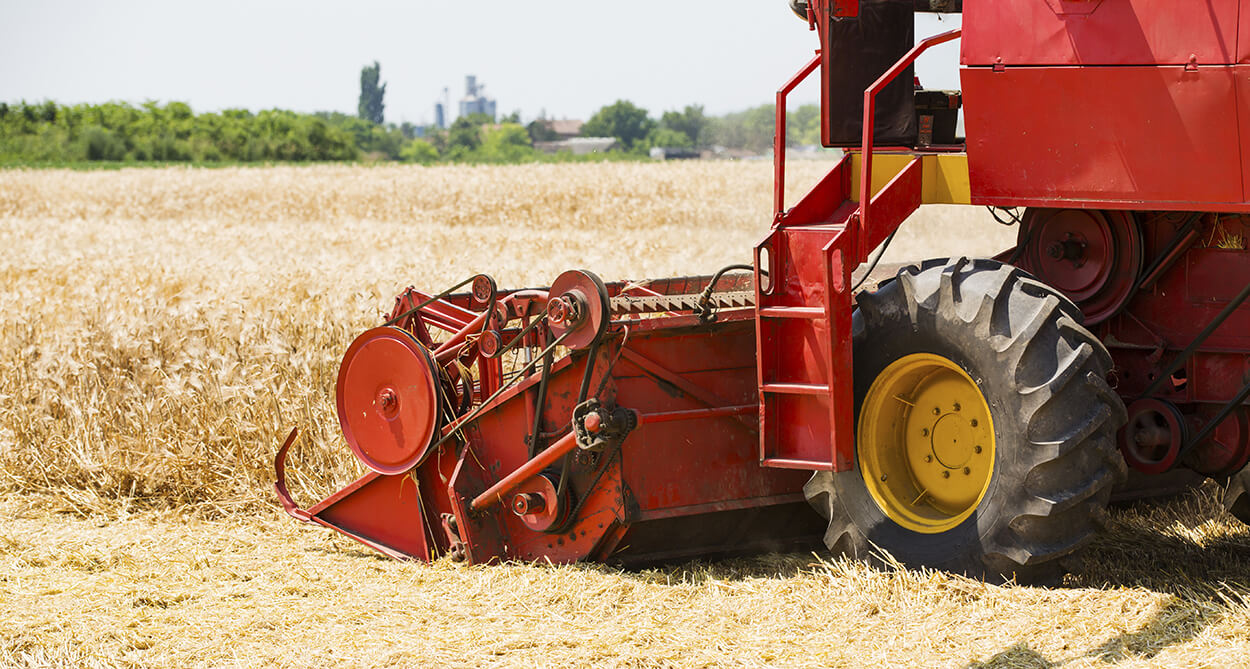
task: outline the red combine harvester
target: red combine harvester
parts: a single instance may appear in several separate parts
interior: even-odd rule
[[[334,529],[392,557],[420,559],[602,561],[628,564],[824,545],[836,552],[866,558],[883,549],[900,561],[992,578],[1047,579],[1097,531],[1126,468],[1148,477],[1185,470],[1224,482],[1229,511],[1250,522],[1250,415],[1250,251],[1250,0],[1209,0],[1196,12],[1154,0],[809,0],[790,4],[819,36],[821,50],[777,95],[775,217],[750,266],[731,266],[714,275],[607,284],[588,271],[567,270],[545,288],[503,290],[482,274],[438,294],[403,291],[385,323],[360,335],[346,352],[337,382],[337,409],[346,441],[371,473],[306,511],[293,504],[284,482],[284,461],[295,431],[276,457],[277,493],[290,515]],[[921,204],[982,205],[1019,224],[1018,245],[994,259],[930,259],[861,291],[874,254]],[[821,72],[823,144],[850,150],[794,207],[783,204],[786,96],[800,81]],[[912,63],[926,49],[961,37],[959,29],[915,42],[915,11],[962,12],[961,92],[916,90]],[[967,139],[955,135],[958,109],[963,108]]]

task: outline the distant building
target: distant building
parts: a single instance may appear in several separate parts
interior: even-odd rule
[[[584,122],[579,120],[558,120],[540,119],[536,122],[544,127],[553,135],[555,140],[561,140],[568,139],[580,136]]]
[[[439,129],[446,129],[446,119],[444,106],[442,102],[439,102],[435,104],[434,116],[435,114],[435,126]]]
[[[474,75],[467,75],[466,80],[466,95],[459,102],[459,116],[467,116],[473,114],[484,114],[494,121],[496,116],[496,101],[483,95],[484,85],[479,85]]]
[[[568,151],[575,155],[582,155],[605,152],[618,146],[617,139],[610,137],[605,138],[599,137],[573,137],[561,140],[542,142],[534,142],[534,149],[548,153],[557,153],[563,151]]]

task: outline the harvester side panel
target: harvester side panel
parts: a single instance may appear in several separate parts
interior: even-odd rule
[[[1243,185],[1243,196],[1250,201],[1250,65],[1238,65],[1233,67],[1234,73],[1236,101],[1232,109],[1236,110],[1240,142],[1239,144]],[[1250,17],[1250,8],[1242,15]],[[1245,40],[1250,43],[1250,34],[1246,34]]]
[[[578,511],[570,526],[557,533],[533,531],[504,503],[474,513],[465,508],[458,515],[461,536],[473,563],[493,559],[548,559],[557,563],[592,558],[643,563],[677,554],[738,553],[738,523],[715,523],[722,512],[802,503],[799,492],[808,473],[762,469],[755,454],[757,425],[753,415],[692,417],[669,421],[664,415],[754,404],[755,368],[753,330],[746,319],[702,327],[631,334],[621,353],[619,337],[598,352],[590,390],[604,382],[604,398],[639,412],[642,421],[616,452],[574,452],[571,457],[570,506]],[[520,467],[529,457],[518,435],[527,434],[529,417],[525,395],[515,395],[476,423],[449,489],[452,499],[472,500],[502,476]],[[573,412],[588,356],[577,356],[552,375],[543,416],[568,416]],[[694,516],[701,518],[699,535],[672,536],[653,552],[641,552],[630,536],[651,521]],[[791,537],[767,531],[760,538],[788,544],[809,542],[819,528],[810,525]],[[602,377],[611,364],[612,372],[606,384]],[[558,433],[562,426],[547,424],[549,431]],[[546,474],[558,479],[558,470]]]
[[[1238,28],[1236,54],[1236,62],[1239,64],[1250,64],[1250,12],[1243,6],[1240,11],[1238,21]]]
[[[1245,209],[1241,152],[1227,149],[1242,144],[1232,66],[1202,66],[1190,72],[1184,66],[1126,67],[1075,67],[965,68],[962,73],[965,101],[972,203],[1006,206],[1085,206],[1109,208]]]
[[[972,66],[1104,65],[1187,64],[1192,54],[1200,64],[1227,64],[1250,46],[1238,40],[1238,26],[1250,26],[1240,0],[1205,0],[1199,4],[1168,0],[968,0],[963,16],[964,37],[961,49],[961,63]]]

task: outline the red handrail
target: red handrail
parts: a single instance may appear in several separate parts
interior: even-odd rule
[[[858,248],[865,236],[861,232],[868,224],[872,190],[871,178],[872,150],[875,127],[875,96],[902,71],[916,60],[918,56],[930,48],[961,37],[961,30],[957,29],[923,39],[879,78],[864,93],[864,104],[863,130],[861,150],[861,175],[858,222],[855,232],[856,254],[861,257],[868,250]]]
[[[787,132],[786,121],[786,102],[788,94],[808,77],[821,64],[821,52],[817,51],[816,55],[797,73],[777,91],[775,106],[774,165],[775,170],[774,197],[774,205],[775,221],[779,219],[784,210],[785,166],[786,136]]]

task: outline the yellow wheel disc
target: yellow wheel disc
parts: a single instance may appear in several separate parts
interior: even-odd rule
[[[936,354],[916,353],[895,360],[876,377],[862,403],[857,436],[858,463],[867,489],[883,512],[898,525],[920,533],[939,533],[956,527],[974,513],[989,486],[993,474],[995,446],[992,420],[987,402],[972,378],[954,362]]]

